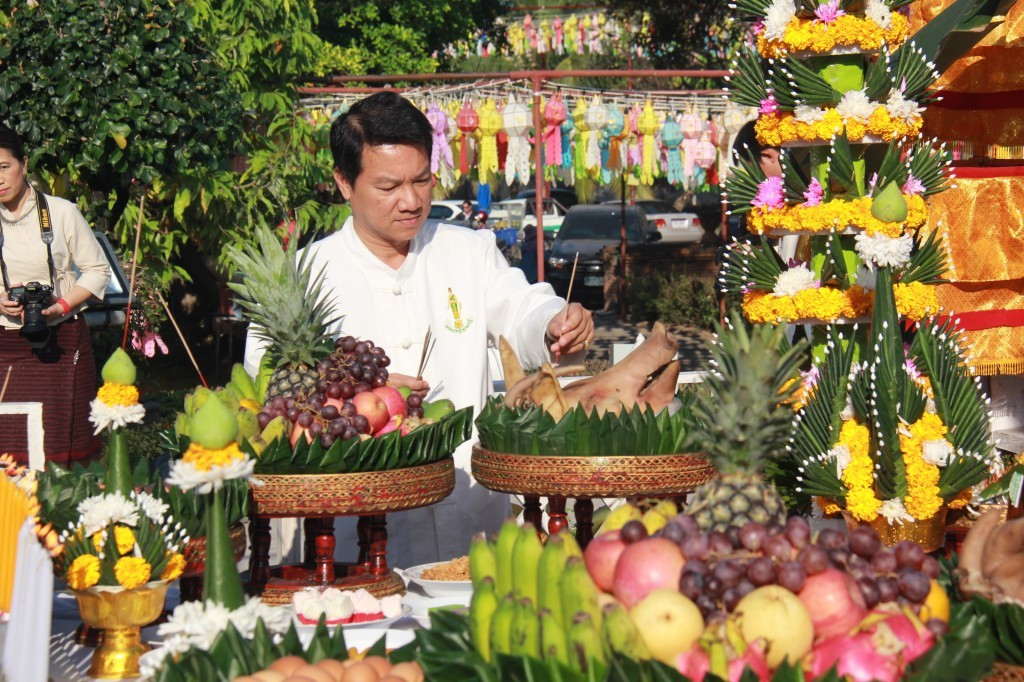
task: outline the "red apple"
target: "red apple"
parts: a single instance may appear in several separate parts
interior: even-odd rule
[[[400,416],[404,418],[407,414],[407,404],[401,393],[395,388],[391,386],[384,386],[373,389],[373,393],[379,397],[384,402],[391,417]]]
[[[615,568],[620,556],[627,546],[621,539],[621,534],[619,530],[614,530],[597,536],[588,544],[583,556],[588,571],[598,588],[605,592],[612,592]]]
[[[648,538],[627,546],[620,555],[616,564],[613,581],[613,593],[627,608],[631,608],[645,597],[650,591],[660,588],[677,590],[685,561],[678,545],[664,538]]]
[[[858,585],[848,574],[836,569],[828,569],[820,573],[807,577],[805,584],[798,596],[811,615],[816,640],[822,640],[841,635],[847,635],[864,617],[867,613],[865,601]]]
[[[401,415],[393,415],[382,428],[373,434],[376,437],[381,436],[394,431],[399,431],[404,419]]]
[[[374,433],[379,430],[387,423],[390,418],[386,404],[376,395],[371,391],[355,394],[352,400],[358,414],[362,415],[368,420],[370,428],[370,433]]]
[[[300,437],[300,436],[304,436],[307,444],[312,442],[312,437],[309,432],[308,428],[303,427],[296,423],[293,426],[289,439],[291,447],[294,448]]]

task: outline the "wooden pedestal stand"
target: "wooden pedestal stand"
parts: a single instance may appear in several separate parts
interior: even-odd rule
[[[491,452],[475,444],[472,455],[472,471],[475,479],[489,489],[524,496],[526,500],[524,518],[542,532],[540,497],[548,497],[549,516],[548,533],[554,534],[568,527],[565,509],[567,498],[575,498],[576,538],[582,548],[593,538],[593,498],[616,497],[682,497],[715,476],[715,470],[704,458],[690,454],[590,457],[523,455]]]
[[[270,604],[290,603],[294,592],[310,587],[365,588],[378,598],[405,591],[404,581],[388,567],[386,514],[433,504],[445,498],[455,489],[454,462],[450,457],[428,465],[378,472],[319,475],[258,475],[254,478],[263,484],[251,486],[250,535],[252,550],[250,561],[250,588]],[[269,561],[270,518],[303,518],[306,535],[304,563],[271,568]],[[335,562],[334,517],[358,516],[358,560],[353,564]]]

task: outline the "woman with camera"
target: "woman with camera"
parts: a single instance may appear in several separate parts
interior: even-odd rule
[[[27,179],[27,158],[22,141],[14,131],[0,123],[0,272],[3,284],[0,301],[0,385],[6,385],[2,403],[42,403],[43,447],[47,460],[66,465],[72,460],[89,459],[99,451],[101,442],[89,421],[89,403],[97,391],[96,371],[88,327],[81,312],[90,298],[103,298],[111,272],[102,248],[76,205],[61,198],[45,195],[32,188]],[[0,453],[10,453],[21,463],[27,463],[29,438],[40,434],[29,432],[29,417],[23,413],[8,413],[0,407]]]

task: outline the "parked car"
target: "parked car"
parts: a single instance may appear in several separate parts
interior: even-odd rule
[[[455,221],[464,222],[461,217],[463,200],[439,200],[432,202],[428,218],[441,221]],[[473,207],[474,216],[479,210],[474,202]]]
[[[700,218],[694,213],[680,212],[676,211],[667,202],[656,200],[637,200],[634,204],[643,211],[649,221],[654,222],[664,242],[679,243],[691,243],[700,242],[704,236],[704,230]],[[619,204],[619,201],[608,201],[604,204],[612,205]]]
[[[573,268],[574,259],[579,255],[572,295],[572,299],[590,299],[603,294],[604,278],[604,264],[600,256],[601,250],[608,246],[615,246],[621,244],[622,214],[621,206],[600,204],[596,205],[578,205],[570,209],[553,244],[546,262],[545,279],[552,284],[558,294],[566,295]],[[634,206],[626,206],[626,245],[633,245],[655,242],[661,240],[661,233],[653,227],[641,209]]]
[[[554,199],[568,209],[574,207],[579,202],[574,190],[567,188],[552,188],[547,192],[547,197]],[[516,199],[522,199],[535,200],[536,193],[534,189],[524,189],[516,195]]]
[[[537,224],[535,202],[527,199],[510,199],[494,203],[488,217],[488,225],[495,229],[515,227],[522,230],[535,229]],[[545,241],[550,242],[558,232],[568,211],[558,200],[544,199],[544,205],[543,228],[545,232]]]

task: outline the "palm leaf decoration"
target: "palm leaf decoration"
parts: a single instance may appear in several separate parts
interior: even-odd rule
[[[756,108],[761,106],[761,102],[770,96],[770,81],[764,69],[764,62],[754,49],[748,47],[739,56],[733,66],[733,74],[727,78],[728,85],[725,89],[729,94],[729,98],[735,103]]]
[[[772,90],[782,109],[794,109],[798,103],[815,106],[830,106],[839,102],[844,94],[835,89],[820,75],[814,71],[799,59],[779,60],[771,72]]]
[[[727,247],[719,282],[723,292],[738,294],[753,290],[772,291],[785,265],[766,238],[762,234],[759,245],[746,242],[734,242]]]
[[[935,140],[924,142],[917,142],[911,148],[907,157],[907,171],[925,187],[924,195],[928,196],[945,191],[949,185],[949,168],[952,163],[952,156],[944,144],[936,147]]]
[[[879,267],[872,322],[868,345],[871,350],[867,369],[871,382],[871,394],[869,398],[869,413],[872,417],[871,431],[873,456],[880,465],[877,479],[879,496],[883,499],[902,498],[907,494],[907,480],[899,436],[900,416],[900,399],[905,393],[904,383],[910,380],[904,368],[905,357],[893,292],[892,275],[888,267]]]
[[[939,320],[928,320],[920,325],[911,348],[911,353],[930,379],[936,411],[946,425],[956,425],[945,435],[956,450],[949,464],[941,470],[939,483],[940,495],[948,500],[959,491],[983,481],[988,475],[989,462],[994,450],[987,407],[980,389],[980,379],[972,376],[960,343],[960,335],[953,320],[946,318]]]
[[[747,148],[743,153],[737,153],[734,157],[737,163],[726,182],[724,195],[728,198],[730,212],[740,214],[748,212],[753,208],[752,202],[758,193],[760,184],[767,178],[760,166],[752,156],[752,152]]]
[[[736,0],[728,4],[730,8],[736,11],[736,19],[750,21],[762,18],[766,16],[768,9],[772,4],[774,0]]]
[[[937,229],[924,236],[920,231],[914,236],[915,248],[900,277],[900,283],[906,283],[917,282],[925,284],[939,284],[947,281],[942,277],[948,270],[946,255]]]
[[[854,162],[855,158],[845,131],[833,137],[830,145],[828,170],[830,179],[837,182],[852,194],[859,197],[863,195],[864,190],[862,177],[856,171]]]
[[[871,196],[875,196],[891,182],[895,182],[900,188],[906,183],[909,175],[907,164],[901,160],[901,149],[894,141],[888,145],[877,170],[877,174]]]
[[[783,176],[787,203],[798,204],[805,202],[804,194],[808,188],[808,182],[803,176],[798,165],[793,160],[791,150],[783,149],[780,154],[780,160]],[[826,202],[830,195],[829,187],[823,187]]]

